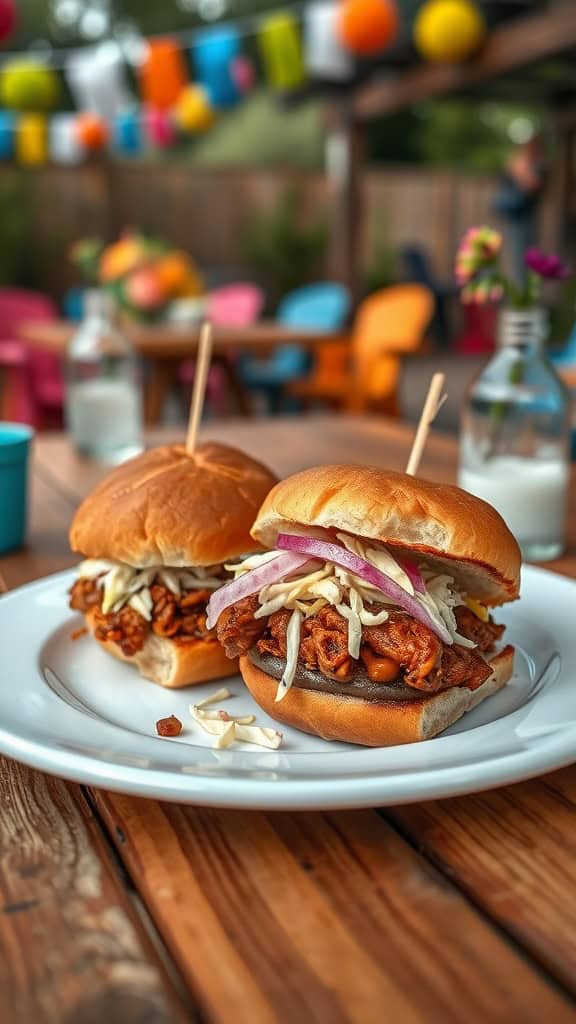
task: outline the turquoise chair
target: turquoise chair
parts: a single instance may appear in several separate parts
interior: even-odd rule
[[[321,282],[301,287],[285,296],[278,307],[277,322],[294,330],[302,329],[335,332],[343,328],[350,309],[350,294],[344,286],[336,282]],[[305,375],[310,369],[312,360],[309,352],[299,345],[282,345],[269,359],[259,360],[250,356],[241,357],[239,371],[243,382],[248,389],[261,392],[266,396],[269,412],[278,412],[284,406],[287,410],[294,399],[284,398],[284,390],[287,384]]]

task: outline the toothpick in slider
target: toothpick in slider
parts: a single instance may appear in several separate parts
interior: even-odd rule
[[[447,398],[447,394],[442,394],[446,375],[442,373],[435,373],[432,378],[422,412],[406,468],[406,475],[416,475],[421,459],[431,425]]]
[[[212,326],[207,320],[203,325],[201,330],[195,371],[193,392],[191,402],[186,441],[186,451],[189,456],[193,455],[196,448],[205,397],[207,378],[210,366],[212,350]]]

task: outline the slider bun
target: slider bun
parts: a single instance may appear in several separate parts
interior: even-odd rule
[[[517,542],[499,514],[491,505],[453,485],[437,483],[375,467],[349,465],[316,467],[296,474],[278,483],[267,495],[252,529],[252,536],[266,547],[274,548],[278,534],[284,532],[315,532],[310,527],[332,532],[342,531],[363,539],[373,539],[397,548],[399,553],[418,552],[431,564],[453,576],[463,592],[489,605],[498,605],[518,597],[521,557]]]
[[[182,445],[169,445],[152,449],[120,465],[110,472],[80,506],[73,519],[70,531],[70,548],[86,557],[113,559],[141,569],[161,564],[174,567],[217,564],[258,549],[249,532],[258,509],[276,478],[267,468],[237,449],[213,442],[200,444],[191,457]]]
[[[449,689],[436,694],[423,695],[421,700],[373,702],[354,697],[326,693],[293,686],[279,703],[274,702],[278,681],[264,672],[243,655],[240,660],[240,668],[243,678],[255,701],[269,716],[279,722],[325,739],[379,747],[416,742],[432,738],[447,728],[467,712],[507,684],[513,672],[514,647],[508,646],[488,660],[493,668],[493,674],[476,690],[470,690],[463,686]]]
[[[198,639],[186,640],[163,637],[150,632],[141,650],[132,656],[126,656],[114,641],[95,641],[105,650],[118,659],[134,665],[143,677],[167,688],[178,688],[235,675],[238,671],[237,662],[227,658],[222,647],[216,640],[209,641]],[[86,613],[85,620],[90,633],[94,636],[94,625],[95,613],[91,610]]]

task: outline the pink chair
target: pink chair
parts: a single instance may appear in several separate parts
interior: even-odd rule
[[[209,293],[207,303],[207,317],[216,326],[243,327],[248,326],[256,321],[260,315],[264,304],[264,295],[261,289],[250,283],[237,283],[220,287]],[[226,405],[226,389],[221,368],[213,362],[208,378],[207,389],[207,396],[210,402],[219,412],[224,412]],[[190,387],[194,378],[195,360],[187,360],[181,364],[179,375],[181,383],[186,387]]]
[[[9,407],[14,418],[42,428],[47,421],[60,423],[63,405],[63,385],[60,357],[35,349],[19,339],[19,325],[25,321],[34,320],[51,320],[57,318],[57,308],[51,299],[39,293],[16,289],[0,289],[0,364],[9,370]]]
[[[261,289],[250,283],[238,283],[221,287],[213,291],[208,295],[207,314],[212,323],[217,326],[245,327],[255,322],[260,316],[264,303],[264,295]]]

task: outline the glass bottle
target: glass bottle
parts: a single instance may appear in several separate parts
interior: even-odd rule
[[[114,320],[114,303],[106,292],[88,291],[85,297],[85,310],[84,317],[68,346],[65,363],[66,396],[65,405],[67,426],[74,446],[82,453],[103,462],[118,463],[142,450],[142,416],[138,361],[131,343],[119,330]]]
[[[518,540],[525,561],[544,561],[558,557],[564,550],[569,469],[570,403],[568,392],[545,354],[544,345],[547,335],[547,317],[542,308],[523,310],[503,310],[500,315],[496,353],[471,383],[463,404],[461,424],[459,472],[459,485],[492,504],[499,511]]]

